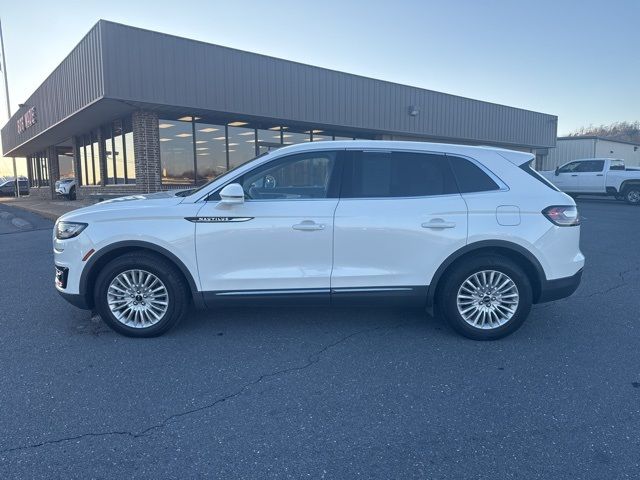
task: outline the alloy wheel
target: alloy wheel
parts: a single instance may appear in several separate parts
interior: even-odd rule
[[[631,203],[635,204],[640,203],[640,190],[632,189],[627,192],[626,198],[629,203]]]
[[[472,274],[463,282],[458,291],[456,300],[458,311],[466,323],[475,328],[486,329],[492,329],[500,327],[508,322],[514,316],[519,304],[519,292],[515,283],[507,274],[494,270],[482,270]]]
[[[159,278],[146,270],[134,269],[119,273],[111,282],[107,290],[107,303],[111,312],[120,323],[133,328],[148,328],[158,323],[166,314],[169,304],[169,298],[167,288]]]

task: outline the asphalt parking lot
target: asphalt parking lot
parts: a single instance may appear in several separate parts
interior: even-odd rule
[[[198,312],[164,337],[142,340],[121,337],[62,300],[54,290],[50,222],[0,204],[0,242],[2,276],[0,293],[0,478],[336,478],[638,478],[640,467],[640,209],[608,200],[578,200],[584,220],[581,246],[588,262],[580,289],[568,299],[535,307],[525,325],[511,337],[495,342],[476,343],[458,336],[437,319],[415,310],[319,309],[244,309]]]

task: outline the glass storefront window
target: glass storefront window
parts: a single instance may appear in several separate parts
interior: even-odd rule
[[[257,154],[262,154],[281,147],[281,137],[280,128],[278,126],[277,130],[271,129],[263,130],[261,129],[257,130],[258,141],[258,145]]]
[[[159,120],[161,168],[161,176],[163,185],[192,185],[195,179],[194,162],[194,154],[193,123],[190,121],[168,120]]]
[[[126,183],[132,184],[136,184],[136,174],[135,155],[133,139],[132,126],[125,127],[124,142],[124,146],[126,173]]]
[[[86,185],[100,185],[100,178],[99,155],[97,141],[91,141],[95,138],[95,134],[91,134],[80,137],[79,144],[81,166],[84,171],[83,184]]]
[[[135,169],[134,156],[131,131],[125,134],[126,131],[123,120],[117,120],[104,128],[105,139],[104,140],[105,156],[107,171],[107,184],[120,184],[135,183]],[[126,135],[130,136],[130,142],[127,142]]]
[[[312,140],[313,142],[322,141],[329,141],[333,140],[333,138],[332,134],[324,132],[323,130],[313,130]]]
[[[256,156],[255,151],[255,130],[253,129],[240,127],[228,127],[228,140],[227,142],[229,158],[229,169],[232,169],[252,159]]]
[[[45,152],[39,152],[29,158],[30,180],[30,185],[34,187],[43,187],[49,185],[49,178],[48,159],[45,154]]]
[[[107,175],[106,184],[114,184],[125,183],[125,174],[124,167],[125,163],[124,156],[124,150],[122,130],[122,125],[121,121],[116,121],[109,125],[105,129],[105,158],[107,170]]]
[[[86,158],[86,146],[85,148],[83,137],[81,137],[78,141],[77,147],[79,151],[80,166],[82,171],[83,175],[81,175],[81,181],[83,185],[88,185],[88,172]]]
[[[302,143],[310,141],[310,133],[301,133],[293,132],[289,130],[284,131],[282,136],[284,145],[288,145]]]
[[[196,167],[197,171],[196,184],[200,185],[222,174],[227,170],[225,126],[202,123],[195,123],[195,137]]]
[[[74,164],[73,149],[69,147],[64,148],[60,147],[57,152],[58,156],[59,174],[60,179],[74,178]]]
[[[91,134],[91,147],[93,163],[93,175],[94,185],[100,185],[101,183],[100,155],[99,145],[97,139],[97,135],[94,131]]]
[[[352,140],[355,138],[351,137],[339,136],[334,136],[334,140],[338,141],[339,140]]]

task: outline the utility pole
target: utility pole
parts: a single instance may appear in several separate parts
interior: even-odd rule
[[[11,118],[11,109],[10,104],[8,83],[5,52],[2,30],[1,19],[0,22],[0,47],[2,59],[2,69],[4,76],[4,80],[7,112],[9,121]],[[15,184],[15,193],[17,197],[20,197],[19,179],[17,173],[16,161],[15,157],[12,157],[14,178]]]

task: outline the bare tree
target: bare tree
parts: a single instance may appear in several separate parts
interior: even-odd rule
[[[621,122],[615,122],[611,124],[597,126],[591,125],[588,127],[582,127],[571,133],[567,136],[573,137],[596,136],[620,140],[640,143],[640,121],[630,122],[623,121]]]

